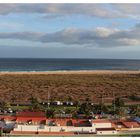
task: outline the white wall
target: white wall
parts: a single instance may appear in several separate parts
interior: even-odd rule
[[[140,130],[140,126],[139,128],[130,128],[129,130],[131,131],[136,130]]]
[[[45,131],[50,132],[60,132],[62,128],[65,132],[71,132],[78,131],[79,132],[84,131],[95,132],[95,127],[80,127],[66,126],[61,127],[63,126],[45,126],[44,129],[40,129],[39,126],[40,125],[17,125],[16,129],[15,127],[14,130],[15,131],[36,131],[34,132],[38,131],[43,132]]]
[[[97,135],[104,135],[113,134],[117,134],[117,131],[97,131]]]
[[[37,130],[39,127],[39,125],[17,125],[16,129],[15,127],[14,130],[15,131],[37,131]]]
[[[112,127],[111,123],[92,123],[92,127],[99,128],[111,128]]]
[[[44,126],[44,127],[42,130],[39,125],[17,125],[17,128],[14,128],[14,131],[36,131],[34,132],[38,131],[45,132],[43,131],[52,132],[60,132],[62,128],[65,132],[73,132],[75,131],[80,132],[84,131],[95,132],[96,128],[111,128],[111,123],[94,123],[93,122],[92,127],[82,127],[66,126]]]

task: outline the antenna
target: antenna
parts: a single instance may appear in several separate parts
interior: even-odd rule
[[[113,108],[114,106],[114,116],[115,114],[116,107],[115,104],[115,95],[113,91],[114,104]]]

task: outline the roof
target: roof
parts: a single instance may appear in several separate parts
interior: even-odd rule
[[[127,127],[128,128],[134,127],[135,128],[140,127],[140,125],[135,121],[122,121],[123,125]]]
[[[54,122],[58,125],[59,124],[61,126],[66,126],[69,121],[71,121],[72,124],[72,119],[48,119],[48,121]]]
[[[113,122],[111,122],[111,126],[114,127],[116,127],[116,124]]]
[[[0,120],[5,119],[12,120],[16,120],[16,117],[14,116],[0,116]]]
[[[25,111],[21,111],[23,112],[19,112],[15,115],[18,117],[45,117],[45,113],[43,112],[39,112]]]
[[[66,126],[67,122],[66,120],[58,120],[55,122],[61,126]]]
[[[104,119],[96,119],[91,121],[93,122],[91,123],[112,123],[108,120]]]
[[[17,121],[30,121],[28,120],[35,121],[42,121],[47,119],[44,117],[19,117],[18,116]]]
[[[116,129],[112,127],[113,128],[96,128],[96,131],[116,131]]]
[[[89,120],[87,119],[47,119],[48,122],[52,121],[56,123],[57,124],[61,125],[59,126],[64,126],[69,125],[67,124],[71,122],[72,125],[81,124],[85,125],[83,124],[89,124]]]

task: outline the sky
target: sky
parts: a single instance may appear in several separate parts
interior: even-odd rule
[[[63,3],[55,4],[8,4],[2,4],[1,2],[0,7],[0,57],[20,58],[101,58],[124,59],[140,59],[140,4],[93,4],[67,4]]]

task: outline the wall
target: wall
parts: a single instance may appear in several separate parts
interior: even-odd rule
[[[97,135],[102,135],[105,134],[103,135],[113,134],[117,134],[117,131],[97,131]]]
[[[64,132],[72,132],[76,131],[80,132],[85,131],[95,132],[95,128],[93,127],[80,127],[66,126],[43,126],[45,127],[41,129],[39,125],[17,125],[16,129],[15,127],[14,130],[15,131],[34,131],[38,132],[36,131],[41,132],[45,132],[43,131],[52,132],[60,132],[63,128]]]
[[[131,131],[136,130],[140,130],[140,126],[139,128],[130,128],[129,130]]]

